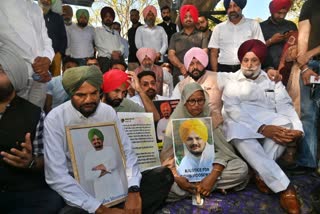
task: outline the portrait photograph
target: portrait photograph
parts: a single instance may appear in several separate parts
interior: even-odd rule
[[[125,158],[117,128],[115,123],[96,124],[81,126],[70,126],[66,127],[68,145],[69,147],[72,165],[75,178],[86,191],[106,206],[111,206],[119,203],[125,200],[128,189],[127,178],[125,168]]]
[[[187,178],[191,182],[196,182],[200,181],[205,177],[210,174],[214,160],[215,153],[213,140],[212,133],[212,125],[211,118],[207,117],[203,118],[194,118],[176,119],[172,120],[172,132],[175,161],[177,171],[179,175]]]

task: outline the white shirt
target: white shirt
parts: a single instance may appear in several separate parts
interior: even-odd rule
[[[135,42],[137,49],[144,47],[149,48],[154,48],[158,54],[159,51],[161,54],[161,58],[166,53],[168,46],[167,34],[163,28],[164,27],[159,26],[155,26],[151,28],[150,29],[147,25],[143,25],[143,26],[138,27],[135,37]]]
[[[258,39],[265,43],[264,38],[259,24],[256,20],[250,19],[243,17],[236,25],[228,20],[221,23],[216,26],[213,30],[212,35],[209,42],[208,47],[211,48],[219,49],[218,63],[222,64],[231,65],[235,65],[240,64],[237,54],[239,48],[242,43],[250,39]]]
[[[94,56],[94,38],[95,34],[94,27],[90,26],[86,26],[85,28],[81,28],[76,24],[72,24],[74,25],[69,26],[67,31],[68,41],[68,48],[70,52],[71,57],[76,58],[85,58]]]
[[[31,66],[37,56],[48,57],[52,61],[54,56],[54,52],[52,46],[52,40],[48,37],[47,30],[43,16],[43,13],[40,7],[31,0],[12,0],[8,1],[0,1],[0,15],[1,19],[0,24],[0,42],[7,44],[11,48],[19,55],[24,58],[28,65],[28,70],[30,79],[34,71]]]
[[[112,51],[120,51],[123,55],[124,51],[124,47],[121,42],[120,40],[120,36],[118,32],[110,29],[110,28],[106,26],[101,26],[103,27],[97,27],[95,30],[95,37],[94,39],[95,43],[98,53],[98,57],[106,57],[110,58],[111,56]]]
[[[69,45],[69,41],[68,32],[71,27],[71,26],[76,25],[76,24],[72,22],[71,25],[66,25],[65,23],[65,28],[67,33],[68,47],[66,48],[65,55],[70,56],[71,55]]]
[[[168,69],[163,67],[162,69],[163,71],[163,88],[162,86],[163,90],[163,96],[167,97],[171,97],[172,96],[172,92],[174,88],[173,85],[173,79],[172,75],[168,70]]]
[[[144,108],[144,107],[143,103],[139,94],[136,95],[130,98],[129,99],[138,104],[142,107]],[[170,98],[162,96],[157,94],[156,97],[151,101],[160,100],[169,100]]]
[[[218,73],[218,85],[221,91],[223,89],[222,100],[224,104],[223,109],[223,115],[224,121],[223,128],[227,141],[237,138],[238,139],[259,138],[263,138],[265,137],[257,132],[260,126],[264,124],[269,125],[282,125],[291,124],[293,129],[303,131],[302,124],[293,106],[292,101],[281,81],[277,83],[270,80],[265,72],[261,70],[261,72],[257,79],[253,80],[245,78],[241,70],[240,70],[235,73],[226,73],[222,72]]]
[[[90,213],[94,213],[96,209],[100,206],[101,202],[85,191],[71,175],[72,173],[71,158],[66,139],[66,135],[65,126],[74,125],[80,125],[91,124],[101,122],[110,122],[115,121],[118,129],[126,158],[126,172],[128,180],[128,187],[135,185],[140,185],[141,175],[137,162],[137,158],[133,150],[131,142],[124,130],[113,108],[103,103],[99,104],[94,114],[87,118],[84,116],[72,106],[71,101],[68,101],[52,110],[47,116],[44,123],[44,133],[43,137],[44,143],[44,151],[45,169],[46,181],[51,188],[59,193],[69,205],[80,207]]]

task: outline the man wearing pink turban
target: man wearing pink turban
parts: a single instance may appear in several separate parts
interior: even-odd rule
[[[145,25],[139,27],[136,32],[135,38],[135,42],[137,49],[145,47],[147,48],[151,48],[155,49],[156,53],[156,61],[160,61],[161,62],[163,61],[163,57],[167,50],[168,46],[168,42],[167,35],[164,29],[160,26],[155,25],[155,23],[157,15],[157,11],[155,7],[151,5],[149,5],[143,10],[143,14]]]
[[[141,65],[134,70],[137,75],[143,71],[151,71],[155,73],[156,77],[156,90],[158,95],[163,95],[163,91],[164,85],[165,83],[169,88],[169,94],[170,96],[173,89],[173,85],[172,76],[167,70],[163,70],[161,66],[154,64],[157,56],[156,51],[152,48],[139,48],[136,54],[140,64]]]
[[[246,4],[247,0],[224,0],[224,6],[226,10],[228,16],[227,20],[217,25],[213,30],[209,43],[208,47],[210,48],[210,61],[212,70],[218,72],[236,72],[240,67],[240,63],[237,57],[237,52],[240,45],[245,41],[251,39],[258,39],[264,42],[264,40],[261,29],[259,24],[256,20],[245,18],[242,12]]]
[[[297,27],[295,23],[289,20],[285,19],[286,15],[290,8],[292,3],[291,0],[272,0],[269,5],[271,16],[266,20],[261,23],[260,24],[266,44],[268,48],[268,54],[266,59],[262,67],[267,71],[270,69],[278,70],[280,62],[284,47],[288,39],[291,35],[291,32],[297,31]],[[289,75],[285,75],[283,83],[286,84]],[[291,66],[289,66],[287,70],[291,71]]]
[[[261,68],[261,64],[265,58],[267,53],[267,48],[265,44],[259,40],[248,40],[239,46],[238,55],[239,60],[241,63],[241,69],[234,73],[219,72],[218,77],[218,82],[219,88],[222,92],[222,99],[224,106],[222,114],[224,118],[223,129],[226,139],[232,143],[242,156],[255,171],[255,180],[258,188],[261,192],[268,193],[280,193],[280,203],[282,208],[288,213],[300,213],[300,208],[295,189],[288,178],[276,162],[277,158],[284,152],[287,144],[301,138],[303,134],[302,124],[298,116],[293,107],[292,102],[282,82],[275,83],[269,79],[266,73]]]
[[[218,88],[217,81],[217,73],[205,70],[208,64],[208,54],[202,48],[194,47],[187,51],[184,57],[184,65],[187,70],[188,76],[177,84],[172,94],[171,98],[176,99],[181,99],[181,93],[184,87],[189,83],[196,82],[200,84],[204,90],[208,93],[209,97],[209,105],[211,109],[212,114],[214,115],[213,120],[215,126],[217,126],[222,122],[221,107],[222,109],[221,97],[221,93]]]
[[[198,21],[198,12],[197,8],[193,5],[183,5],[180,9],[180,18],[181,24],[183,28],[180,32],[174,33],[171,39],[168,50],[168,55],[169,61],[174,65],[173,74],[173,80],[175,86],[179,81],[179,75],[182,79],[187,73],[187,69],[184,65],[183,60],[186,52],[193,47],[197,47],[202,48],[207,53],[208,40],[203,32],[197,30],[195,25]]]

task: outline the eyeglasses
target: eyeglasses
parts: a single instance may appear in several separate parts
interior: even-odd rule
[[[193,99],[185,101],[190,105],[192,106],[196,104],[197,103],[199,105],[203,105],[205,103],[206,99]]]

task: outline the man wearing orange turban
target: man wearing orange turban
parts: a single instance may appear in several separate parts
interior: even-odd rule
[[[300,207],[295,190],[289,179],[276,162],[277,158],[281,156],[285,149],[287,144],[295,141],[302,137],[303,133],[302,124],[298,116],[293,107],[292,102],[282,82],[275,83],[269,79],[267,75],[261,68],[261,64],[265,58],[267,50],[266,45],[262,42],[258,40],[248,40],[239,46],[238,55],[239,60],[241,63],[241,69],[234,73],[228,73],[224,72],[218,73],[218,82],[219,88],[223,91],[222,96],[222,100],[224,104],[223,114],[224,118],[223,130],[227,140],[231,142],[256,173],[255,180],[258,188],[261,192],[268,193],[280,193],[280,203],[283,209],[289,213],[300,213]]]
[[[278,70],[280,63],[281,57],[284,50],[283,50],[286,43],[291,34],[291,32],[297,31],[297,27],[295,23],[289,20],[286,20],[285,18],[292,4],[291,0],[272,0],[269,5],[271,16],[266,20],[260,23],[260,24],[266,44],[268,48],[268,52],[267,57],[262,67],[266,70],[273,69]],[[289,76],[285,75],[285,79],[284,83],[285,85]],[[291,71],[291,66],[289,66],[288,70]]]
[[[173,80],[175,85],[180,81],[179,76],[182,78],[187,75],[187,68],[185,68],[183,59],[186,52],[193,47],[198,47],[202,49],[207,52],[208,41],[206,37],[203,32],[197,30],[195,25],[198,21],[198,12],[197,8],[193,5],[183,5],[180,9],[180,18],[181,24],[183,28],[180,32],[175,33],[171,38],[170,44],[168,50],[168,55],[169,61],[174,65],[173,74]]]

